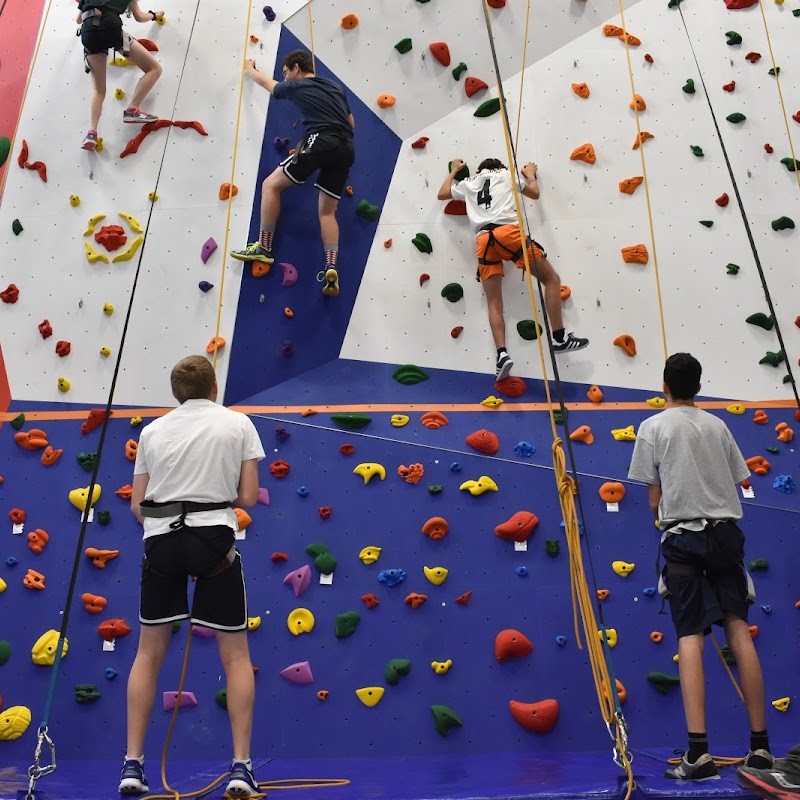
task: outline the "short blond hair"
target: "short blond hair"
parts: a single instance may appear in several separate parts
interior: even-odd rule
[[[206,357],[199,355],[193,355],[183,359],[176,364],[171,373],[170,379],[173,396],[182,404],[188,399],[208,399],[212,391],[216,378],[213,366]]]

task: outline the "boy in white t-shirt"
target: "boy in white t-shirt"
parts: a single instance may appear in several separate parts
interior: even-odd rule
[[[146,426],[141,433],[134,471],[131,509],[144,526],[145,555],[142,567],[140,610],[141,631],[137,654],[128,679],[127,750],[119,787],[120,794],[135,795],[150,792],[143,770],[144,740],[153,706],[157,680],[171,640],[173,622],[186,619],[214,630],[226,675],[227,705],[235,751],[226,794],[233,797],[252,797],[260,792],[249,759],[255,688],[247,638],[247,604],[241,558],[235,546],[237,519],[232,506],[254,506],[259,493],[258,462],[266,456],[255,428],[249,417],[215,404],[218,392],[214,369],[205,356],[189,356],[178,363],[171,372],[172,391],[181,406]],[[187,581],[196,578],[191,614],[187,599]]]
[[[490,158],[479,163],[477,174],[458,182],[455,175],[466,165],[462,159],[454,159],[451,164],[451,171],[438,192],[438,200],[461,199],[466,202],[467,215],[476,232],[476,253],[479,264],[479,276],[486,294],[490,326],[497,351],[496,381],[509,377],[514,363],[507,352],[502,289],[503,261],[512,261],[521,269],[525,268],[522,239],[514,199],[511,173],[499,160]],[[554,340],[553,350],[557,353],[571,352],[585,348],[590,341],[565,332],[562,317],[560,279],[540,244],[527,240],[528,261],[533,275],[537,277],[543,288],[546,308]],[[529,162],[520,170],[526,182],[519,181],[519,188],[524,197],[537,200],[540,195],[537,180],[537,165]]]

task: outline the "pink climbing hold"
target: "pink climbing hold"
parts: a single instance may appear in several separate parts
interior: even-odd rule
[[[206,264],[211,256],[216,250],[219,247],[213,237],[211,237],[203,244],[201,252],[201,259],[204,264]]]
[[[258,503],[266,506],[270,506],[270,497],[268,489],[264,487],[260,487],[259,489],[257,501]]]
[[[215,638],[216,634],[214,630],[210,628],[203,626],[194,625],[192,628],[192,635],[196,636],[200,638],[210,639]]]
[[[313,676],[309,661],[305,661],[290,665],[280,672],[280,675],[291,682],[299,684],[309,684],[313,682]]]
[[[282,269],[283,273],[282,287],[289,287],[295,285],[298,279],[298,273],[296,268],[292,264],[285,262],[280,262],[279,265]]]
[[[178,691],[163,692],[162,699],[164,711],[173,711],[177,705],[180,707],[186,707],[197,706],[198,702],[193,692],[182,691],[180,695],[180,701],[178,702]]]
[[[296,596],[300,596],[310,585],[311,577],[311,568],[307,565],[304,566],[287,574],[283,581],[284,585],[291,586]]]

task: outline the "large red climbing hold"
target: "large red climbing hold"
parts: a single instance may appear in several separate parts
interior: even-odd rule
[[[513,700],[509,700],[509,710],[517,723],[527,730],[534,733],[546,733],[552,731],[558,721],[559,713],[559,705],[556,699],[546,699],[538,702],[527,704]]]
[[[719,207],[726,207],[729,202],[729,195],[726,193],[724,193],[714,201]]]
[[[98,634],[106,641],[110,641],[127,635],[131,632],[131,628],[127,625],[124,619],[115,618],[106,621],[100,624],[97,629]]]
[[[485,429],[481,429],[472,433],[466,437],[466,444],[479,452],[490,455],[497,453],[500,447],[499,439],[497,435]]]
[[[84,435],[90,432],[100,426],[106,418],[106,409],[92,409],[89,413],[86,421],[81,426],[81,431]]]
[[[94,236],[96,242],[104,246],[107,251],[113,252],[122,247],[127,243],[127,237],[124,230],[120,225],[104,225]]]
[[[752,64],[757,63],[761,58],[761,54],[754,51],[750,51],[744,58]]]
[[[278,479],[283,479],[290,473],[290,465],[286,462],[282,460],[278,460],[270,464],[269,470],[274,477]]]
[[[446,67],[450,65],[451,59],[449,48],[447,44],[443,42],[435,42],[430,44],[429,48],[434,57],[439,61],[439,63]]]
[[[45,163],[41,161],[37,161],[32,163],[26,163],[25,166],[28,170],[36,171],[39,175],[42,181],[46,183],[47,181],[47,169]]]
[[[525,393],[527,389],[527,385],[523,379],[515,376],[511,376],[495,383],[494,387],[497,392],[509,397],[518,397]]]
[[[19,289],[15,284],[11,283],[4,292],[0,292],[0,298],[4,304],[13,304],[17,302],[19,295]]]
[[[18,164],[20,168],[24,168],[29,156],[29,150],[28,145],[25,139],[23,138],[20,152],[18,158]]]
[[[749,8],[759,3],[759,0],[724,0],[727,10],[739,10]]]
[[[464,84],[466,96],[471,97],[480,91],[488,89],[488,84],[484,81],[475,77],[468,77]]]
[[[495,527],[495,535],[500,538],[508,541],[523,542],[527,540],[533,532],[539,521],[537,516],[531,512],[525,511],[517,512],[505,522]]]
[[[497,634],[495,642],[495,653],[496,659],[500,664],[511,658],[520,658],[530,654],[533,650],[533,645],[527,637],[519,631],[514,629],[506,629]]]
[[[506,0],[487,0],[487,4],[494,9],[500,9],[504,8],[506,4]]]
[[[466,216],[467,214],[466,201],[459,199],[453,199],[448,202],[444,209],[444,213],[448,215],[461,216]]]

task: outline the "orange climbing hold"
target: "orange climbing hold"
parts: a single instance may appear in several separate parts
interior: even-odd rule
[[[592,144],[586,143],[577,148],[571,153],[570,158],[572,160],[582,161],[589,164],[596,164],[596,155],[595,150]]]
[[[45,587],[45,576],[42,574],[32,569],[29,569],[23,579],[23,584],[26,588],[34,590],[43,590]]]
[[[634,94],[634,98],[629,105],[629,109],[641,112],[645,111],[647,107],[645,102],[643,98],[638,94]]]
[[[778,434],[777,440],[784,443],[792,442],[794,436],[794,431],[784,422],[780,422],[775,428],[775,430]]]
[[[571,87],[574,93],[578,96],[584,99],[589,98],[590,94],[590,90],[588,86],[584,81],[580,83],[572,83]]]
[[[526,656],[532,652],[534,648],[533,644],[524,634],[517,630],[513,629],[506,629],[498,633],[495,640],[495,655],[498,663],[502,663],[511,658],[520,658]]]
[[[246,530],[252,523],[252,517],[243,509],[236,506],[233,510],[236,516],[238,529],[240,531]]]
[[[419,463],[418,463],[407,466],[401,464],[397,469],[397,474],[407,482],[407,483],[416,485],[420,481],[424,474],[424,466]]]
[[[86,610],[90,613],[96,614],[102,612],[107,604],[106,598],[88,593],[81,594],[81,600],[84,604]]]
[[[607,503],[617,503],[621,501],[625,495],[626,491],[624,485],[619,482],[606,482],[599,488],[599,494],[602,500]]]
[[[60,458],[63,453],[63,449],[55,449],[48,445],[43,452],[41,458],[41,463],[46,466],[54,465]]]
[[[316,694],[318,700],[323,701],[327,700],[329,695],[329,691],[327,690],[319,690]]]
[[[767,475],[771,468],[771,463],[761,456],[755,456],[750,458],[746,459],[745,463],[752,472],[758,475]]]
[[[498,452],[500,445],[499,439],[497,435],[485,429],[481,429],[472,433],[466,437],[466,444],[476,450],[485,454],[492,455]]]
[[[595,441],[590,426],[583,425],[570,434],[570,439],[574,441],[579,441],[590,445]]]
[[[132,485],[125,485],[116,490],[115,494],[124,500],[130,500],[132,496]]]
[[[416,609],[427,601],[428,597],[425,594],[411,593],[404,598],[404,603],[410,605],[412,609]]]
[[[663,639],[663,633],[659,631],[653,631],[650,635],[650,640],[655,643],[660,643]]]
[[[636,347],[635,340],[630,335],[624,334],[617,337],[613,340],[613,344],[624,350],[628,356],[632,357],[636,355]]]
[[[597,598],[602,601],[606,600],[610,596],[610,591],[607,589],[597,589],[596,594]]]
[[[603,35],[607,37],[620,37],[624,32],[622,28],[618,26],[611,24],[606,24],[603,28]]]
[[[520,397],[527,389],[527,385],[522,378],[514,376],[510,376],[495,383],[494,388],[501,394],[511,397]]]
[[[24,449],[33,451],[38,449],[45,448],[48,444],[47,439],[47,435],[42,429],[31,429],[25,432],[21,431],[14,435],[14,440],[18,445]]]
[[[118,557],[120,552],[119,550],[103,550],[89,547],[84,552],[85,556],[91,559],[94,566],[103,570],[108,562]]]
[[[632,148],[634,150],[638,149],[643,143],[649,139],[653,139],[654,135],[646,131],[642,131],[637,137],[634,142]]]
[[[450,65],[451,61],[451,57],[448,45],[443,42],[434,42],[429,45],[430,51],[440,64],[446,67]]]
[[[355,14],[351,13],[344,16],[341,20],[341,27],[347,30],[351,30],[358,26],[359,22],[359,17]]]
[[[138,450],[138,443],[134,440],[131,439],[126,442],[125,449],[125,454],[126,458],[130,461],[135,461],[137,456]]]
[[[251,274],[256,278],[264,277],[269,273],[271,268],[271,264],[260,262],[255,262],[255,261],[251,263]]]
[[[466,78],[464,87],[466,95],[470,97],[474,96],[477,92],[488,89],[488,84],[480,78],[470,76]]]
[[[637,47],[641,45],[641,40],[637,37],[629,33],[625,34],[621,34],[619,37],[621,41],[626,42],[629,46],[633,47]]]
[[[619,182],[619,192],[632,195],[643,182],[643,176],[637,176],[631,178],[625,179]]]
[[[636,245],[622,248],[622,258],[625,263],[633,263],[645,265],[649,262],[649,253],[645,244],[638,244]]]
[[[395,105],[396,100],[394,96],[390,94],[380,94],[377,99],[377,103],[380,108],[384,109]]]
[[[211,353],[217,351],[221,349],[225,346],[226,340],[222,337],[213,337],[209,342],[206,348],[206,353]]]
[[[764,410],[755,410],[753,418],[753,422],[757,424],[768,424],[769,420],[768,416]]]
[[[293,310],[289,307],[285,307],[283,312],[286,317],[289,318],[293,318],[294,314]]]
[[[758,635],[759,631],[759,629],[757,625],[751,625],[748,629],[751,636],[751,639],[755,639]]]
[[[432,429],[437,429],[449,424],[448,418],[440,412],[436,411],[431,411],[426,413],[420,418],[420,422],[427,428]]]
[[[620,705],[623,705],[627,699],[627,692],[624,686],[619,679],[615,679],[615,683],[619,699]],[[607,693],[605,684],[602,684],[603,696],[607,698]]]
[[[384,241],[384,247],[385,249],[389,249],[392,247],[393,241],[391,238]]]
[[[559,705],[556,699],[546,699],[538,702],[526,704],[513,700],[509,700],[509,709],[516,722],[528,731],[541,734],[550,732],[556,726],[559,716]]]
[[[453,601],[457,604],[464,606],[468,605],[472,595],[472,590],[469,590],[458,597]]]
[[[229,183],[224,183],[220,186],[219,193],[219,199],[222,201],[226,201],[235,196],[238,195],[239,191],[238,187]]]
[[[28,533],[28,546],[31,551],[37,554],[41,554],[48,542],[50,537],[43,529],[37,529]]]
[[[463,330],[463,326],[457,326],[452,329],[450,334],[452,339],[456,339],[459,337]]]
[[[587,398],[593,403],[598,404],[603,403],[604,395],[600,387],[596,385],[592,385],[587,392]]]
[[[560,285],[560,298],[563,303],[565,301],[571,297],[571,288],[566,285]]]
[[[448,534],[449,528],[448,522],[443,517],[432,517],[425,522],[422,527],[422,533],[427,536],[432,540],[437,541],[442,539]]]

